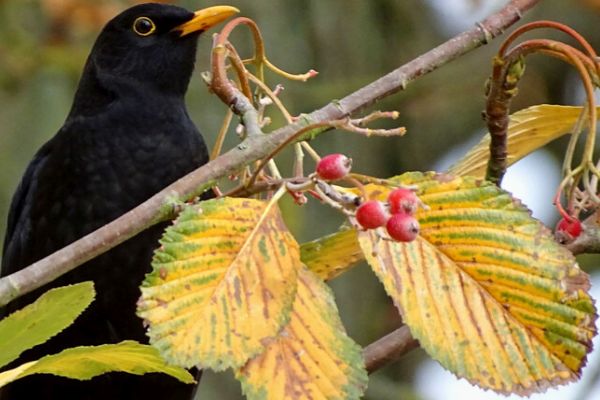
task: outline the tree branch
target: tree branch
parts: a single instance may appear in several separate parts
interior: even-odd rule
[[[366,368],[369,374],[374,372],[384,366],[400,359],[405,354],[419,346],[418,341],[412,337],[408,327],[405,325],[392,332],[365,347],[363,351],[363,356]]]
[[[595,212],[584,220],[582,225],[584,229],[580,235],[572,241],[566,244],[565,247],[575,255],[584,253],[591,254],[595,254],[600,253],[600,210],[596,210]]]
[[[172,184],[142,204],[112,222],[45,258],[0,280],[0,307],[16,298],[38,288],[91,259],[125,241],[150,226],[171,216],[173,200],[183,201],[197,196],[209,181],[214,181],[234,173],[250,162],[261,159],[307,125],[344,118],[368,106],[385,97],[404,89],[412,81],[488,42],[520,19],[522,14],[541,0],[512,0],[503,8],[480,23],[474,29],[464,32],[339,101],[333,102],[294,123],[279,129],[268,135],[251,135],[241,144]]]

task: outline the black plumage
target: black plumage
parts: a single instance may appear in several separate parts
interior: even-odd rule
[[[198,36],[203,31],[237,11],[231,7],[214,7],[194,13],[178,7],[159,4],[143,4],[128,9],[109,22],[100,34],[87,60],[69,115],[60,131],[39,150],[29,165],[13,198],[9,214],[1,270],[3,276],[25,267],[113,220],[136,206],[177,179],[207,162],[208,155],[204,140],[190,119],[184,103],[184,97],[194,66]],[[149,268],[151,256],[165,225],[154,226],[106,253],[63,276],[51,284],[10,304],[11,311],[32,301],[48,288],[93,279],[98,294],[94,303],[72,326],[45,344],[25,353],[16,364],[73,346],[113,343],[128,339],[146,342],[142,321],[135,316],[135,304],[140,293],[138,287]],[[109,399],[167,399],[190,398],[194,389],[193,385],[185,385],[167,376],[152,374],[141,377],[123,374],[108,374],[83,383],[62,378],[42,375],[24,379],[7,386],[0,397],[11,400],[44,398]]]

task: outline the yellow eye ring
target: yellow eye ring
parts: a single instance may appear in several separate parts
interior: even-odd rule
[[[151,34],[156,30],[156,26],[150,18],[146,17],[137,17],[134,22],[132,28],[135,33],[141,36],[147,36]]]

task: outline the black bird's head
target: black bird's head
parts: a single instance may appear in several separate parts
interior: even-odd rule
[[[228,6],[215,6],[200,10],[194,13],[182,8],[166,4],[148,3],[129,8],[108,22],[98,37],[89,57],[80,83],[79,94],[86,96],[86,92],[101,87],[110,91],[123,85],[144,85],[156,88],[163,92],[179,95],[185,94],[194,66],[198,38],[199,34],[238,12],[236,8]],[[87,99],[81,98],[84,103]]]

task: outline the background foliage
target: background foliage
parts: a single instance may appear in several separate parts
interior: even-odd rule
[[[431,5],[435,1],[411,0],[231,0],[226,1],[178,1],[190,10],[224,2],[239,7],[243,14],[256,20],[263,31],[269,59],[290,71],[303,72],[313,67],[321,74],[306,84],[287,82],[282,98],[294,114],[310,111],[363,85],[438,44],[468,24],[467,20],[494,1],[465,0],[466,13],[441,15]],[[23,170],[37,148],[57,131],[67,114],[82,66],[93,41],[103,24],[113,15],[134,1],[120,0],[0,0],[0,240],[3,235],[8,205]],[[408,128],[408,135],[401,139],[365,138],[341,132],[323,135],[316,140],[315,147],[323,153],[342,150],[354,158],[354,170],[380,176],[391,176],[406,170],[429,170],[450,147],[481,134],[484,124],[479,116],[484,104],[483,87],[497,43],[493,43],[416,82],[405,92],[387,99],[377,106],[382,109],[398,109],[401,113],[400,121]],[[364,346],[399,325],[397,313],[376,280],[365,267],[359,267],[331,283],[348,333]],[[512,111],[537,103],[571,104],[578,101],[577,83],[572,72],[563,63],[534,58],[528,61],[528,69]],[[545,0],[529,15],[528,19],[554,19],[573,26],[589,40],[596,49],[600,48],[600,33],[597,28],[600,15],[600,2],[596,0]],[[309,204],[301,208],[286,205],[284,217],[300,241],[312,239],[334,230],[341,223],[341,217],[327,208]],[[424,354],[418,351],[408,355],[403,362],[387,368],[372,377],[367,395],[373,399],[397,398],[402,390],[409,399],[415,367]],[[208,95],[197,73],[192,81],[188,97],[189,112],[211,145],[225,110],[217,99]],[[206,398],[240,399],[240,389],[222,376],[207,375],[202,392]],[[207,33],[201,42],[197,67],[200,72],[207,69],[210,38]],[[550,145],[558,159],[565,142],[560,140]],[[275,116],[274,127],[284,122]]]

